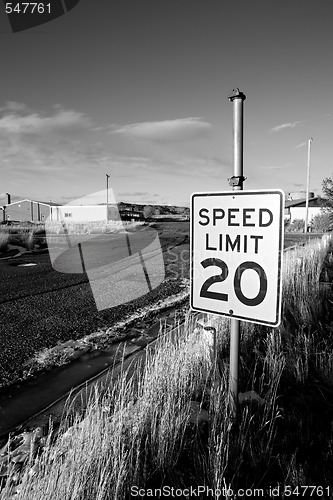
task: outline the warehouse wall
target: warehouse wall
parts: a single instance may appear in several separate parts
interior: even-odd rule
[[[16,202],[5,207],[5,220],[17,220],[22,222],[27,221],[45,221],[48,217],[50,213],[50,206],[46,205],[33,201],[25,200],[21,202]]]
[[[306,207],[290,207],[290,220],[291,222],[296,219],[301,219],[305,220],[306,216]],[[308,212],[308,219],[309,221],[315,216],[318,214],[322,213],[322,212],[321,208],[317,207],[309,207]]]
[[[101,205],[95,206],[71,206],[67,205],[57,207],[57,216],[55,215],[55,211],[53,208],[53,215],[52,220],[58,220],[56,219],[61,220],[70,222],[89,221],[101,221],[106,220],[106,206]],[[120,220],[119,213],[117,207],[109,206],[109,220]]]

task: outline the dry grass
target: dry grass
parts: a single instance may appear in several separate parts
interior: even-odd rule
[[[293,316],[296,325],[309,325],[318,319],[322,313],[322,305],[323,293],[319,281],[324,261],[326,257],[331,240],[327,237],[323,237],[321,240],[313,240],[306,245],[298,248],[293,252],[286,252],[284,258],[283,287],[283,299],[285,306],[284,311],[286,316],[289,321],[289,315]]]
[[[51,435],[38,461],[39,470],[29,474],[34,460],[26,467],[17,500],[71,500],[106,499],[122,500],[130,498],[131,487],[156,488],[166,485],[182,488],[207,484],[211,488],[254,488],[284,485],[330,484],[332,477],[333,437],[331,419],[316,421],[322,410],[316,408],[321,399],[315,388],[309,389],[314,374],[326,380],[332,388],[333,358],[332,349],[326,352],[319,348],[324,330],[317,329],[323,314],[322,302],[329,299],[319,285],[321,269],[330,246],[329,241],[315,242],[286,255],[283,279],[283,323],[276,329],[243,323],[240,366],[240,387],[242,391],[253,390],[260,395],[262,404],[255,402],[241,404],[237,423],[230,416],[227,394],[228,380],[229,320],[223,317],[211,316],[218,332],[216,357],[219,369],[214,364],[210,344],[195,327],[192,317],[188,316],[184,333],[173,339],[162,337],[154,356],[149,355],[144,365],[138,365],[130,378],[125,372],[106,390],[96,390],[84,414],[64,419],[57,439],[51,444]],[[323,456],[312,455],[313,435],[318,442]],[[8,498],[10,481],[0,499]]]
[[[7,252],[9,244],[21,246],[25,247],[28,250],[34,250],[34,245],[35,235],[38,231],[38,228],[29,227],[23,226],[17,226],[13,227],[0,227],[0,252]]]
[[[107,223],[103,221],[99,222],[75,223],[73,222],[65,224],[60,222],[38,223],[29,226],[25,225],[5,226],[0,227],[0,252],[5,253],[8,249],[8,244],[22,246],[29,250],[35,249],[35,242],[42,243],[46,248],[46,241],[45,230],[48,235],[48,242],[50,243],[53,237],[58,238],[54,235],[65,233],[78,235],[83,234],[104,234],[115,233],[124,230],[132,230],[139,226],[144,224],[144,222],[110,221]]]
[[[8,249],[9,235],[8,233],[0,232],[0,252],[6,252]]]
[[[118,232],[124,229],[130,230],[145,223],[142,221],[133,222],[125,221],[111,221],[107,222],[103,221],[91,222],[70,222],[52,221],[45,224],[45,228],[49,234],[60,234],[65,232],[65,231],[69,234],[102,234],[109,233]]]
[[[207,364],[208,360],[200,347],[200,338],[195,336],[190,339],[188,334],[174,342],[167,338],[162,338],[155,356],[148,357],[144,366],[140,367],[128,381],[124,375],[104,394],[96,392],[92,398],[83,419],[77,416],[73,425],[68,429],[65,422],[55,445],[46,447],[39,461],[40,469],[37,476],[25,475],[21,492],[16,498],[28,500],[50,499],[99,498],[123,499],[128,497],[130,485],[140,485],[150,481],[152,472],[159,471],[159,476],[170,474],[175,469],[175,476],[180,457],[183,451],[186,431],[191,415],[191,400],[209,384],[210,368]]]

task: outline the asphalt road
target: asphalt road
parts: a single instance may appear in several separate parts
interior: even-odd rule
[[[0,261],[0,387],[20,379],[24,365],[34,353],[70,339],[77,339],[103,327],[108,326],[154,301],[180,291],[180,285],[174,272],[176,264],[175,257],[180,249],[188,249],[189,241],[189,223],[171,222],[169,223],[159,223],[154,226],[159,234],[165,268],[165,279],[163,283],[142,297],[109,309],[98,311],[86,273],[75,274],[68,272],[58,272],[52,267],[49,253],[26,253],[21,256]],[[98,258],[105,263],[105,252],[101,251]],[[22,266],[22,264],[37,264],[32,266]]]

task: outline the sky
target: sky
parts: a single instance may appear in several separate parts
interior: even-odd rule
[[[25,198],[64,204],[106,189],[106,174],[110,175],[109,184],[117,201],[140,203],[189,205],[191,193],[231,190],[227,179],[233,175],[233,105],[228,99],[229,90],[237,87],[247,96],[244,105],[244,190],[281,188],[285,193],[306,190],[308,140],[312,137],[310,190],[321,196],[322,180],[333,175],[333,97],[332,30],[333,2],[320,0],[267,1],[185,0],[81,0],[72,10],[51,22],[13,34],[2,4],[0,8],[0,47],[1,61],[0,94],[0,205],[7,204],[6,193],[10,193],[13,201]]]

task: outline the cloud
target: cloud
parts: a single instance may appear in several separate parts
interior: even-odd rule
[[[212,129],[211,124],[201,118],[186,118],[154,122],[145,122],[114,127],[113,136],[97,133],[94,129],[99,129],[100,123],[93,123],[89,116],[60,104],[44,109],[31,109],[22,103],[9,101],[0,108],[0,144],[1,152],[0,163],[3,187],[1,191],[13,191],[13,186],[26,196],[44,197],[25,190],[33,188],[37,194],[44,184],[49,191],[48,199],[53,189],[58,195],[52,195],[55,201],[59,201],[60,194],[65,197],[72,191],[73,196],[67,201],[84,196],[84,188],[98,176],[98,185],[105,186],[105,173],[111,174],[109,187],[116,193],[119,188],[122,197],[133,201],[156,200],[161,194],[156,195],[156,186],[161,185],[168,190],[170,197],[178,187],[185,186],[194,178],[200,183],[208,178],[218,181],[231,175],[231,161],[220,157],[214,157],[207,145],[198,140],[208,135]],[[122,146],[120,136],[133,138],[134,145],[127,142]],[[138,148],[134,141],[141,142]]]
[[[161,198],[161,193],[155,193],[148,191],[136,191],[119,191],[117,194],[117,200],[122,202],[142,204],[147,204],[151,203],[156,204]]]
[[[67,170],[77,169],[79,165],[83,168],[94,165],[103,167],[109,163],[110,157],[103,147],[103,144],[95,141],[94,125],[91,119],[82,113],[71,109],[66,109],[61,105],[56,105],[48,112],[41,112],[28,108],[25,104],[12,101],[7,101],[4,106],[0,107],[0,140],[1,154],[0,163],[3,172],[8,174],[9,179],[19,175],[28,178],[30,174],[36,175],[40,174],[61,173]]]
[[[4,111],[15,112],[28,112],[32,111],[30,109],[26,104],[14,101],[6,101],[4,106],[0,108],[0,112]]]
[[[70,201],[67,203],[74,206],[78,206],[82,205],[85,206],[101,204],[106,204],[107,200],[107,192],[108,194],[108,204],[115,204],[116,200],[112,188],[107,189],[109,190],[105,189],[89,194],[83,196]]]
[[[212,129],[212,125],[201,118],[195,117],[186,118],[151,122],[144,122],[124,125],[111,131],[112,134],[119,134],[136,140],[161,143],[179,142],[198,139],[202,137],[206,137]]]
[[[278,132],[284,129],[288,128],[292,128],[303,125],[303,122],[299,121],[294,121],[296,122],[290,122],[281,124],[271,128],[271,132]]]
[[[292,163],[286,163],[288,164],[280,165],[266,165],[258,167],[259,168],[269,170],[281,169],[288,168],[292,166]]]
[[[0,205],[2,205],[6,203],[7,201],[7,194],[3,192],[4,193],[0,193]]]
[[[301,148],[307,145],[307,142],[303,142],[299,144],[292,149],[295,149]]]
[[[295,181],[292,185],[298,188],[300,187],[304,187],[304,183],[295,183]]]
[[[9,111],[0,118],[0,132],[12,134],[30,135],[34,134],[43,136],[53,134],[62,134],[75,133],[91,127],[92,123],[90,119],[85,117],[83,113],[76,112],[72,110],[58,110],[51,116],[42,116],[38,113],[23,114],[18,112],[20,110],[8,110],[8,108],[4,111]]]
[[[125,196],[145,196],[149,194],[151,197],[151,193],[147,192],[138,192],[132,191],[134,192],[129,191],[125,191],[123,192],[119,192],[118,195]]]

